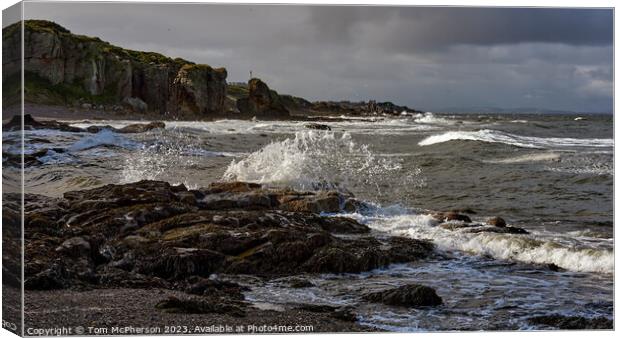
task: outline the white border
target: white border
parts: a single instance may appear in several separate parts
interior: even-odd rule
[[[613,0],[590,0],[586,1],[568,0],[504,0],[500,2],[489,0],[445,0],[441,1],[425,0],[412,0],[406,1],[388,0],[384,1],[372,0],[340,0],[336,1],[320,0],[310,0],[302,1],[290,0],[286,1],[280,0],[270,0],[266,1],[252,0],[237,1],[233,0],[210,0],[202,3],[235,3],[258,4],[264,3],[277,4],[318,4],[368,5],[425,6],[468,6],[491,7],[588,7],[615,8],[617,2]],[[614,331],[577,331],[513,332],[491,331],[487,332],[430,333],[389,333],[379,334],[375,333],[363,334],[373,336],[378,335],[394,337],[408,337],[412,335],[419,337],[452,337],[459,335],[470,337],[476,337],[480,335],[486,337],[520,337],[524,336],[533,337],[580,337],[586,334],[592,337],[613,337]],[[619,35],[618,26],[615,20],[615,10],[614,12],[614,115],[618,108],[618,102],[615,98],[617,93],[615,85],[615,80],[617,74],[615,46]],[[619,224],[620,217],[615,211],[618,210],[619,202],[614,181],[614,224]],[[133,2],[198,3],[201,1],[157,0],[146,1],[138,0]],[[614,141],[620,136],[618,119],[614,118]],[[6,0],[1,0],[3,10],[17,2]],[[360,334],[346,334],[339,334],[340,337],[359,337]],[[617,150],[614,146],[614,170],[616,167]],[[110,0],[108,1],[90,1],[93,2],[128,2],[120,0]],[[618,303],[618,294],[614,292],[614,304]],[[614,319],[618,318],[616,308],[614,305]],[[66,0],[62,2],[85,2],[87,1]],[[48,2],[35,0],[25,0],[25,2]],[[617,238],[617,228],[614,227],[614,239]],[[617,270],[614,270],[614,291]],[[299,336],[286,334],[278,336],[292,337]],[[251,335],[236,335],[233,337],[248,337]],[[618,251],[615,249],[615,258],[618,259]],[[3,330],[1,335],[5,336],[8,331]],[[180,337],[178,336],[155,336],[159,337]],[[22,6],[22,16],[24,15]]]

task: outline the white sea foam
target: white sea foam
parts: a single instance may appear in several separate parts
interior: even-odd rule
[[[379,211],[376,215],[368,216],[357,214],[350,215],[374,229],[387,232],[394,235],[398,235],[421,239],[431,239],[440,250],[455,250],[468,252],[481,255],[488,255],[498,259],[513,260],[530,263],[547,264],[554,264],[567,270],[592,272],[613,273],[614,260],[613,251],[607,248],[592,246],[584,246],[578,247],[569,245],[562,240],[546,235],[540,235],[535,232],[525,235],[502,234],[486,232],[478,233],[469,233],[464,230],[451,231],[436,226],[437,222],[429,215],[406,212],[399,214],[392,209],[386,213]]]
[[[414,115],[414,121],[417,123],[427,124],[442,125],[451,125],[459,123],[462,123],[462,121],[441,117],[437,117],[437,116],[430,112],[427,112],[423,114],[422,113]]]
[[[266,184],[285,185],[300,189],[315,189],[325,187],[333,188],[338,187],[354,187],[360,185],[369,185],[379,187],[379,183],[393,180],[402,184],[420,184],[418,176],[419,168],[404,168],[399,159],[377,156],[365,145],[359,145],[354,142],[349,133],[338,134],[333,132],[313,131],[296,132],[294,137],[269,144],[239,161],[233,161],[228,167],[223,178],[227,180],[237,180],[254,182]]]
[[[299,131],[307,130],[305,121],[272,121],[223,119],[215,121],[164,121],[167,129],[189,130],[218,135],[251,134],[292,134]],[[440,129],[439,124],[451,124],[446,118],[445,123],[441,122],[443,119],[428,116],[417,122],[408,117],[401,118],[369,117],[346,117],[346,120],[341,120],[337,117],[328,117],[320,123],[329,125],[334,130],[345,130],[353,134],[368,134],[395,135],[421,131],[430,131]],[[108,125],[119,129],[131,124],[142,123],[134,121],[106,120],[92,122],[74,122],[69,125],[81,128],[85,128],[95,125]],[[434,123],[430,123],[432,119],[436,119]]]
[[[542,149],[549,148],[586,147],[592,147],[596,148],[605,147],[613,147],[613,139],[600,139],[586,138],[582,139],[572,138],[544,138],[524,136],[517,135],[495,130],[484,129],[476,131],[451,131],[436,135],[429,136],[418,143],[421,146],[427,146],[457,140],[465,140],[507,144],[527,148],[540,148]]]
[[[606,175],[613,176],[614,174],[613,162],[610,160],[608,163],[596,162],[586,164],[582,166],[573,166],[565,165],[557,167],[547,167],[546,169],[550,171],[573,174],[594,175]]]
[[[561,155],[557,153],[549,152],[542,153],[534,153],[522,155],[519,156],[500,159],[488,160],[487,163],[508,164],[513,164],[535,162],[545,162],[558,161],[561,159]]]

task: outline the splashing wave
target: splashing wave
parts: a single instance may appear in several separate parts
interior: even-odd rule
[[[344,187],[348,189],[363,185],[376,186],[379,192],[382,184],[422,184],[419,175],[421,171],[417,168],[404,168],[401,161],[397,159],[381,157],[376,155],[365,145],[356,144],[349,133],[344,133],[339,136],[334,132],[312,131],[296,132],[294,137],[269,144],[239,161],[233,161],[228,167],[223,178],[227,180],[237,180],[276,185],[283,185],[304,190],[314,190],[323,188],[336,189]]]

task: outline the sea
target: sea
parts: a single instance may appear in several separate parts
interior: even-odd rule
[[[332,130],[309,129],[306,121],[221,120],[209,122],[193,121],[164,121],[167,128],[136,134],[118,134],[106,129],[96,134],[39,130],[25,131],[26,154],[48,149],[38,160],[43,164],[25,168],[25,192],[60,197],[64,192],[143,180],[161,180],[195,189],[219,180],[238,180],[303,190],[334,189],[351,193],[371,206],[362,212],[338,214],[354,218],[372,228],[372,236],[396,235],[433,241],[437,254],[430,259],[357,274],[304,275],[315,287],[297,289],[289,288],[285,278],[266,281],[248,276],[225,276],[249,287],[245,297],[258,307],[279,310],[301,303],[352,306],[362,326],[392,331],[513,330],[539,329],[527,320],[534,315],[557,315],[613,318],[614,239],[613,234],[613,115],[535,114],[453,114],[425,113],[390,116],[325,118],[320,122]],[[445,304],[434,308],[409,309],[364,303],[358,295],[409,283],[423,284],[435,288]],[[504,218],[509,225],[526,229],[530,234],[469,233],[461,230],[450,231],[437,226],[431,215],[433,211],[466,210],[474,222],[484,222],[495,215]],[[72,126],[110,125],[119,128],[137,121],[101,120],[94,121],[70,120]],[[3,153],[19,153],[19,148],[9,142],[3,145]],[[5,131],[4,138],[16,137]]]

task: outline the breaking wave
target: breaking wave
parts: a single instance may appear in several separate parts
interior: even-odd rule
[[[434,115],[434,114],[430,112],[427,112],[423,114],[421,113],[414,115],[414,121],[417,123],[427,124],[442,125],[451,125],[459,123],[462,123],[462,121],[454,120],[442,117],[438,117]]]
[[[496,259],[513,260],[527,263],[546,264],[554,264],[562,268],[573,271],[610,273],[614,272],[614,254],[611,248],[585,246],[578,247],[566,243],[560,238],[540,235],[534,232],[527,235],[518,235],[491,233],[469,233],[464,230],[451,231],[436,226],[437,222],[429,215],[393,212],[392,210],[383,215],[366,216],[358,214],[349,215],[377,230],[385,231],[393,235],[407,236],[420,239],[431,239],[440,250],[455,250],[490,256]]]
[[[501,143],[526,148],[539,148],[543,149],[548,148],[585,147],[613,147],[613,139],[587,139],[565,138],[545,138],[522,136],[495,130],[484,129],[476,131],[452,131],[430,136],[417,143],[421,146],[427,146],[451,141],[462,140],[476,141],[492,143]]]
[[[352,188],[359,186],[375,186],[380,194],[381,185],[393,183],[397,185],[423,184],[419,177],[420,172],[419,168],[405,168],[402,163],[402,159],[390,158],[376,155],[365,145],[356,144],[349,133],[344,133],[339,136],[334,132],[312,131],[296,132],[294,137],[269,144],[239,161],[233,161],[228,167],[223,176],[223,180],[237,180],[276,185],[282,185],[304,190]]]

